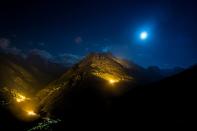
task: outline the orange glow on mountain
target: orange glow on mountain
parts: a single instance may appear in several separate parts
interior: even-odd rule
[[[31,111],[27,111],[27,114],[30,116],[36,116],[37,115],[34,111],[30,110]]]
[[[17,92],[16,96],[15,100],[16,98],[16,102],[21,103],[19,102],[23,102],[29,99],[30,98],[25,97],[25,96],[18,93]]]
[[[110,78],[109,83],[113,85],[114,84],[118,82],[118,80],[111,79]]]

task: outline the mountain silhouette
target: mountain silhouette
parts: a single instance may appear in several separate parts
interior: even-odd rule
[[[68,127],[64,125],[84,123],[96,123],[102,126],[106,123],[111,123],[128,122],[127,119],[133,123],[146,123],[169,122],[181,123],[189,121],[189,117],[193,115],[195,111],[195,94],[197,66],[193,66],[185,71],[181,68],[164,70],[154,66],[147,68],[142,67],[132,62],[115,56],[110,53],[91,53],[70,68],[61,65],[47,60],[38,55],[33,54],[25,58],[17,55],[1,53],[0,58],[1,61],[0,66],[1,79],[0,98],[0,113],[2,117],[0,120],[4,120],[3,125],[8,122],[12,123],[13,127],[0,127],[0,129],[15,129],[22,130],[30,127],[43,120],[60,118],[61,123],[57,124],[52,130],[64,130]],[[5,93],[5,89],[9,91],[13,89],[22,92],[26,92],[31,94],[31,101],[27,101],[36,103],[34,112],[39,115],[39,119],[28,124],[15,118],[12,112],[8,110],[12,105],[3,101],[8,94]]]
[[[109,112],[114,99],[118,98],[126,92],[142,86],[144,86],[153,82],[161,80],[164,77],[158,71],[146,69],[134,63],[114,56],[110,53],[91,53],[77,64],[75,65],[61,76],[61,77],[51,83],[45,88],[38,93],[36,97],[39,102],[38,108],[38,112],[45,116],[53,116],[64,117],[69,115],[73,113],[73,115],[79,114],[79,115],[83,114],[92,115]]]

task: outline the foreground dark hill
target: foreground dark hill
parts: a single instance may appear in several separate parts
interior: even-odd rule
[[[188,122],[192,122],[196,111],[196,107],[194,103],[196,102],[197,72],[197,66],[194,66],[189,69],[183,72],[155,83],[150,85],[136,88],[130,91],[126,94],[119,98],[115,100],[112,108],[115,109],[115,113],[121,116],[125,116],[136,122]]]
[[[118,95],[112,95],[100,93],[99,90],[94,90],[97,84],[99,89],[99,87],[104,86],[103,81],[96,82],[94,79],[90,79],[74,86],[71,90],[66,90],[69,92],[64,94],[60,93],[59,95],[55,97],[56,101],[54,103],[52,99],[48,99],[47,102],[49,103],[47,109],[51,106],[53,110],[47,110],[53,112],[52,113],[51,117],[59,118],[63,121],[56,126],[53,130],[63,130],[67,129],[71,125],[83,125],[83,127],[89,127],[90,124],[96,127],[109,126],[114,126],[114,124],[122,125],[129,124],[130,129],[135,124],[146,124],[148,123],[153,124],[158,123],[162,124],[171,123],[179,123],[192,122],[194,115],[196,111],[195,104],[196,96],[197,66],[193,66],[193,67],[178,74],[164,79],[160,81],[151,84],[145,85],[133,86],[133,84],[126,84],[123,86],[130,89],[125,93]],[[53,102],[52,106],[50,103]],[[45,107],[41,108],[44,109]]]

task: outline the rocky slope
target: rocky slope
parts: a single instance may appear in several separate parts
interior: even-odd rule
[[[106,107],[108,97],[120,94],[128,89],[128,85],[131,85],[131,88],[136,86],[137,82],[135,76],[131,74],[130,69],[137,70],[141,69],[141,67],[123,60],[119,58],[114,57],[111,53],[92,53],[85,58],[64,74],[58,79],[50,84],[44,89],[39,92],[37,96],[39,102],[38,111],[44,114],[49,113],[60,113],[60,111],[65,112],[65,108],[70,110],[77,103],[79,103],[79,101],[85,105],[89,102],[94,105],[91,100],[97,101],[95,107],[96,108]],[[106,105],[99,106],[98,103]],[[85,98],[85,100],[81,100]]]
[[[8,101],[12,100],[12,96],[14,98],[22,98],[22,96],[20,95],[26,96],[30,97],[28,98],[34,97],[35,94],[44,87],[50,82],[56,78],[60,76],[60,74],[66,70],[66,68],[60,65],[53,63],[50,62],[44,59],[39,56],[29,56],[26,58],[19,55],[7,53],[0,53],[0,82],[0,88],[1,96],[5,96],[3,97]]]

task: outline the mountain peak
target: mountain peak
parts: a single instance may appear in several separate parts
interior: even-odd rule
[[[93,75],[100,78],[108,81],[112,81],[116,82],[123,81],[131,80],[132,78],[127,73],[127,71],[123,63],[119,62],[122,61],[118,58],[117,58],[110,53],[91,53],[77,65],[80,69],[81,70],[83,70],[83,72],[87,72],[87,71]]]
[[[97,96],[102,97],[106,96],[103,94],[117,95],[123,93],[121,92],[128,88],[124,88],[128,83],[132,85],[133,87],[135,84],[135,78],[128,74],[128,70],[119,62],[118,61],[119,59],[109,53],[91,53],[77,64],[65,73],[58,79],[50,84],[44,89],[40,91],[37,95],[37,96],[39,103],[38,108],[39,112],[43,113],[52,112],[49,110],[53,110],[54,107],[59,107],[61,108],[57,101],[55,102],[57,98],[62,100],[60,101],[63,101],[69,99],[74,96],[75,92],[77,92],[80,90],[82,96],[85,95],[86,97],[94,95],[92,96]],[[70,94],[70,95],[66,97],[67,92],[71,93]]]

